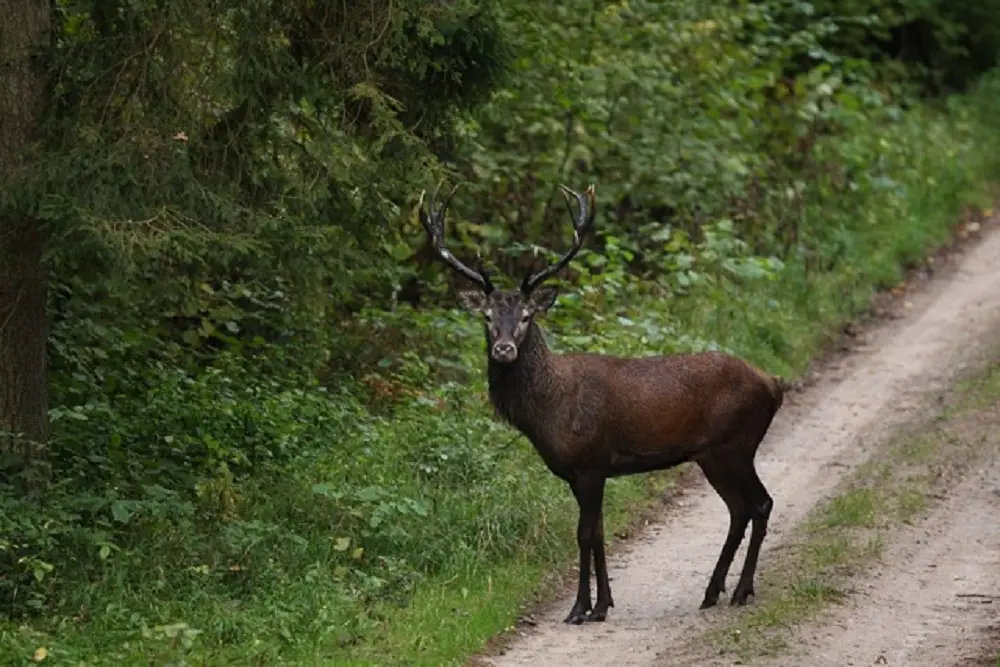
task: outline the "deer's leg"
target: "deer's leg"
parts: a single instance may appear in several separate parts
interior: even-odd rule
[[[570,484],[579,506],[579,515],[577,537],[579,552],[579,577],[577,597],[571,611],[563,622],[579,624],[586,620],[589,612],[593,609],[590,588],[590,562],[594,544],[593,538],[597,530],[604,482],[604,479],[580,476]]]
[[[755,595],[754,588],[754,578],[761,546],[766,534],[768,520],[773,507],[773,501],[758,476],[752,461],[750,462],[748,474],[749,494],[750,505],[749,509],[752,520],[752,529],[744,565],[738,582],[732,595],[731,604],[738,605],[746,604],[748,596]]]
[[[751,519],[751,513],[746,500],[746,483],[741,481],[741,477],[733,466],[714,460],[698,461],[707,479],[726,504],[730,514],[730,523],[728,532],[712,575],[706,589],[705,596],[699,609],[705,609],[716,605],[720,594],[725,591],[725,581],[733,560]]]
[[[601,480],[598,500],[598,514],[595,531],[592,537],[595,575],[597,584],[597,597],[595,606],[587,620],[591,621],[605,621],[607,614],[608,608],[614,606],[609,582],[605,550],[603,524],[603,494],[605,481]]]

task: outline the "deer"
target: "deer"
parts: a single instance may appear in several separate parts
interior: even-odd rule
[[[559,289],[541,284],[564,269],[579,252],[596,218],[596,196],[593,184],[582,195],[560,184],[574,228],[573,246],[561,258],[537,272],[527,271],[518,289],[497,290],[478,255],[475,270],[460,261],[445,247],[445,213],[456,189],[435,209],[440,184],[425,208],[423,190],[416,207],[436,258],[479,287],[457,293],[462,307],[482,317],[486,342],[488,395],[497,416],[527,437],[550,472],[568,484],[578,505],[577,544],[580,553],[576,599],[564,623],[603,622],[614,605],[608,576],[603,523],[603,501],[606,482],[611,478],[672,468],[694,461],[729,510],[729,529],[699,609],[716,606],[736,553],[751,522],[752,527],[744,564],[731,598],[731,605],[745,605],[754,592],[754,576],[774,503],[755,469],[755,454],[782,402],[788,383],[729,353],[712,351],[630,357],[588,353],[553,353],[536,319],[555,304]],[[591,597],[591,562],[596,580],[596,604]]]

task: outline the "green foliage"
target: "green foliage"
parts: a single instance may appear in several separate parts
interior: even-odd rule
[[[399,218],[405,185],[419,181],[438,168],[431,152],[448,144],[448,123],[490,91],[511,57],[490,3],[373,1],[353,8],[341,2],[178,2],[57,2],[54,103],[33,187],[17,194],[22,208],[45,221],[57,238],[52,258],[65,275],[93,274],[93,266],[131,270],[150,285],[142,293],[143,318],[163,320],[207,284],[218,290],[225,280],[237,290],[282,290],[296,310],[357,308],[359,293],[376,290],[387,299],[402,270],[394,260],[398,250],[385,230]]]
[[[455,252],[470,257],[475,248],[516,278],[532,259],[566,247],[568,220],[552,199],[558,182],[598,184],[598,234],[566,273],[572,280],[545,323],[554,348],[633,354],[725,348],[783,375],[801,371],[830,334],[946,236],[957,213],[1000,173],[997,75],[989,76],[971,96],[920,104],[908,92],[915,70],[879,61],[868,42],[913,17],[896,3],[857,3],[833,18],[809,3],[599,2],[532,3],[410,2],[256,2],[58,3],[55,109],[33,189],[18,200],[52,229],[50,487],[0,489],[0,607],[13,621],[0,625],[0,659],[21,662],[40,644],[65,661],[173,664],[327,664],[329,660],[411,664],[452,662],[511,619],[518,600],[467,592],[483,579],[528,594],[542,573],[573,555],[573,499],[521,437],[495,421],[486,403],[480,325],[457,308],[444,270],[430,265],[409,205],[442,174],[470,182],[456,195],[449,230]],[[662,482],[632,477],[611,484],[608,521],[619,528]],[[474,617],[460,642],[445,633],[466,608]],[[399,625],[410,604],[425,612],[410,634]]]
[[[787,72],[796,73],[823,62],[841,66],[870,68],[870,62],[884,65],[884,71],[893,73],[897,84],[916,83],[926,92],[939,92],[943,87],[966,89],[980,75],[996,65],[1000,35],[999,4],[994,0],[953,3],[936,0],[818,0],[812,3],[793,0],[760,0],[753,2],[759,19],[748,32],[747,39],[760,47],[793,49],[798,52]]]

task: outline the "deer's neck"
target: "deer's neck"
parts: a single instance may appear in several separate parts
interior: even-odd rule
[[[557,393],[557,378],[553,364],[554,358],[545,341],[541,329],[532,321],[527,334],[519,347],[517,359],[511,363],[496,362],[490,357],[488,363],[488,378],[490,399],[499,416],[520,430],[538,446],[543,438],[542,425],[547,422],[546,416],[552,411]]]

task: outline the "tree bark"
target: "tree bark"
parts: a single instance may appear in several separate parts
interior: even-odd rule
[[[38,125],[47,100],[47,80],[45,65],[51,38],[50,0],[0,0],[0,184],[0,263],[0,477],[21,471],[42,452],[48,435],[47,344],[48,325],[46,307],[47,273],[43,260],[46,239],[39,224],[18,202],[24,198],[10,196],[18,191],[31,164],[25,153],[38,138]]]

